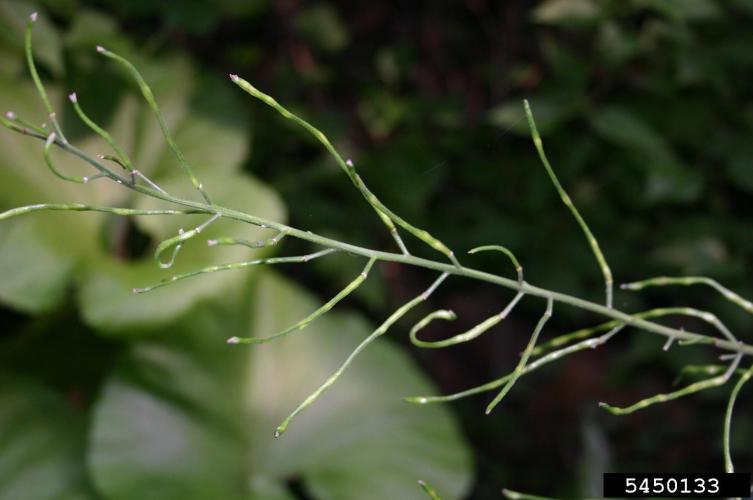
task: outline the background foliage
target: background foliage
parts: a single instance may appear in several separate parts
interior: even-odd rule
[[[753,69],[753,3],[748,0],[564,0],[454,3],[249,1],[181,2],[48,0],[0,3],[0,109],[43,118],[21,61],[21,30],[29,11],[41,9],[43,23],[35,34],[37,58],[59,97],[75,89],[85,109],[122,139],[140,169],[165,184],[189,191],[123,73],[95,58],[94,44],[114,48],[136,62],[153,85],[178,142],[221,202],[338,238],[380,248],[392,248],[389,236],[336,166],[311,139],[231,88],[222,75],[237,72],[326,130],[388,206],[461,252],[478,245],[502,242],[522,258],[528,281],[592,299],[602,296],[601,276],[578,230],[547,180],[529,140],[520,101],[531,100],[551,161],[603,247],[618,282],[662,274],[711,275],[745,296],[752,296],[753,97],[748,83]],[[445,497],[497,498],[500,487],[571,496],[597,494],[602,470],[722,470],[719,442],[725,388],[621,419],[597,412],[596,400],[626,403],[668,388],[682,365],[713,359],[703,347],[661,352],[660,341],[643,334],[627,335],[605,351],[582,354],[520,382],[498,412],[483,418],[484,401],[477,398],[445,408],[407,408],[398,397],[426,391],[428,382],[407,358],[410,354],[442,391],[460,390],[511,370],[540,311],[526,303],[492,335],[452,350],[415,353],[383,341],[279,442],[271,441],[272,424],[344,356],[344,335],[353,346],[367,326],[426,285],[426,275],[384,264],[345,306],[349,311],[311,326],[312,332],[255,350],[231,349],[221,341],[235,332],[269,333],[314,308],[312,298],[289,281],[267,271],[216,274],[135,298],[129,290],[162,277],[149,257],[154,242],[177,229],[171,220],[140,219],[133,225],[103,216],[46,214],[0,225],[0,297],[2,301],[0,447],[0,498],[15,498],[37,473],[45,490],[29,498],[189,498],[290,498],[375,498],[420,496],[413,480],[427,478]],[[145,203],[100,186],[67,187],[46,173],[38,143],[1,132],[0,208],[37,201]],[[716,312],[743,338],[752,322],[705,290],[684,289],[617,295],[616,306],[631,312],[658,305],[691,305]],[[438,336],[472,324],[496,309],[506,292],[458,280],[433,300],[459,314],[456,325],[436,327]],[[359,273],[361,264],[339,257],[281,271],[324,299]],[[734,452],[739,470],[753,469],[751,397],[738,401]],[[178,262],[185,269],[241,257],[238,249],[211,249],[188,245]],[[545,337],[596,321],[588,314],[561,308],[547,327]],[[67,107],[62,119],[69,134],[94,153],[100,148]],[[484,269],[500,269],[498,256],[480,255],[462,260]],[[281,250],[296,255],[300,243],[290,241]],[[406,324],[393,337],[404,343]],[[674,325],[703,328],[687,320]],[[224,234],[239,228],[216,226]]]

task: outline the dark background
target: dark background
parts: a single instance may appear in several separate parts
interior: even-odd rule
[[[753,1],[600,1],[587,0],[423,2],[179,1],[175,2],[52,0],[43,3],[48,16],[63,33],[86,7],[114,18],[128,42],[144,59],[182,50],[203,74],[237,73],[320,127],[354,161],[367,184],[395,213],[438,236],[470,266],[512,276],[508,263],[498,254],[463,256],[468,249],[485,244],[504,244],[522,260],[528,282],[596,301],[602,301],[601,275],[584,237],[549,181],[532,145],[523,113],[522,99],[530,100],[549,156],[562,182],[597,237],[619,283],[660,275],[708,275],[745,296],[753,297],[753,211],[751,205],[753,186]],[[473,397],[451,405],[474,452],[475,480],[467,498],[498,498],[500,487],[551,495],[576,496],[596,493],[601,471],[722,471],[722,417],[730,385],[621,418],[597,409],[597,401],[625,404],[672,388],[672,382],[685,364],[715,362],[716,351],[699,347],[675,347],[665,353],[653,335],[632,331],[599,350],[579,353],[525,377],[492,416],[483,416],[487,397]],[[286,202],[291,225],[366,246],[392,250],[394,244],[368,206],[318,144],[273,111],[249,98],[241,111],[251,119],[250,149],[244,169],[270,184]],[[394,333],[443,392],[452,392],[491,380],[512,370],[544,305],[541,300],[525,299],[506,322],[475,342],[445,350],[415,350],[407,343],[407,322]],[[742,339],[750,339],[751,320],[705,286],[617,293],[615,307],[631,312],[662,306],[690,306],[715,312]],[[454,279],[434,297],[432,304],[458,312],[456,323],[432,325],[438,339],[469,327],[500,309],[510,292],[468,280]],[[425,287],[429,275],[407,267],[384,263],[377,278],[347,304],[377,322]],[[282,270],[325,301],[351,279],[360,264],[332,261]],[[124,84],[97,85],[103,68],[79,67],[69,54],[62,80],[100,96],[99,116],[107,116]],[[752,470],[753,404],[744,389],[736,409],[733,450],[738,471]],[[543,336],[547,338],[601,321],[590,314],[558,304]],[[9,308],[1,310],[5,336],[21,330],[30,318]],[[663,323],[708,332],[698,321],[673,317]],[[288,240],[283,252],[292,255],[306,251],[302,243]],[[404,236],[418,256],[440,257]],[[150,249],[137,239],[128,252],[139,255]],[[120,348],[108,344],[103,364]],[[97,379],[84,382],[95,392]]]

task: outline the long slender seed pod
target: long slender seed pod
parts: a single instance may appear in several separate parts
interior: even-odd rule
[[[56,114],[51,104],[42,82],[37,71],[33,56],[32,45],[32,36],[33,26],[37,19],[38,15],[35,11],[30,16],[26,27],[24,41],[24,50],[28,68],[35,86],[42,101],[48,113],[49,119],[57,136],[63,143],[68,143],[57,121]]]
[[[193,186],[201,195],[206,203],[210,205],[213,204],[204,189],[203,185],[198,179],[194,173],[192,168],[185,158],[183,153],[175,142],[170,133],[161,111],[155,99],[151,89],[140,73],[132,63],[123,57],[98,45],[97,52],[121,64],[131,75],[136,82],[145,100],[151,109],[157,120],[163,135],[168,145],[178,160],[179,163],[188,176]]]
[[[720,284],[716,280],[706,277],[698,276],[678,277],[661,276],[631,283],[622,284],[620,288],[626,290],[631,290],[636,291],[651,287],[680,285],[681,286],[690,286],[699,284],[708,286],[716,290],[728,300],[741,308],[747,312],[753,314],[753,303]]]
[[[613,280],[611,270],[596,239],[589,228],[558,179],[546,156],[541,138],[534,120],[529,101],[524,102],[525,111],[535,147],[542,162],[554,186],[566,207],[570,210],[584,234],[590,246],[604,277],[606,294],[606,307],[612,308]]]
[[[428,289],[399,308],[391,315],[375,330],[354,349],[337,371],[333,374],[290,413],[277,428],[275,432],[275,437],[278,437],[284,433],[292,420],[301,412],[309,406],[330,387],[332,386],[352,362],[359,353],[363,351],[366,347],[379,337],[388,331],[391,326],[421,302],[425,301],[447,277],[448,273],[443,273],[440,277],[436,279]]]
[[[423,480],[419,480],[418,483],[419,485],[424,491],[431,500],[441,500],[441,498],[438,494],[427,482]]]
[[[512,500],[558,500],[551,497],[546,497],[533,495],[520,492],[505,488],[501,491],[505,498]]]
[[[231,344],[259,344],[269,342],[285,336],[293,332],[302,330],[316,319],[330,310],[342,300],[348,296],[365,281],[376,259],[372,257],[368,262],[360,274],[335,296],[315,311],[297,323],[279,332],[269,336],[263,337],[247,337],[249,338],[232,337],[226,341]]]
[[[687,378],[698,374],[707,376],[709,377],[717,375],[724,372],[727,368],[727,366],[719,364],[707,364],[705,365],[687,365],[683,367],[678,375],[673,382],[673,385],[678,385],[683,380]],[[741,375],[745,372],[738,369],[736,373]]]
[[[182,228],[177,236],[162,241],[155,249],[154,259],[162,269],[169,268],[173,265],[178,254],[184,242],[199,234],[208,226],[213,222],[220,218],[222,214],[216,213],[212,217],[193,229],[188,231],[183,231]],[[173,248],[170,260],[167,262],[162,262],[160,258],[161,254],[169,248]]]
[[[730,473],[734,472],[734,466],[731,455],[730,444],[732,419],[732,415],[735,403],[739,393],[743,386],[753,375],[753,364],[743,373],[731,392],[725,413],[724,421],[723,440],[723,450],[725,466],[725,472]]]
[[[419,347],[425,347],[427,343],[417,338],[418,333],[436,319],[440,319],[448,321],[453,321],[458,318],[452,310],[437,310],[428,314],[414,325],[411,329],[409,335],[410,340],[413,345]],[[429,346],[432,342],[428,342]]]
[[[668,393],[662,393],[646,398],[626,407],[618,407],[602,402],[598,403],[600,407],[615,415],[626,415],[658,403],[664,403],[692,394],[708,389],[724,385],[735,371],[743,355],[737,354],[725,373],[718,376],[691,384],[679,390]]]
[[[488,415],[502,400],[511,389],[523,372],[537,340],[539,335],[547,322],[552,315],[553,301],[550,297],[547,301],[547,308],[539,321],[524,351],[518,364],[509,379],[497,395],[488,405],[485,412]]]
[[[207,240],[208,246],[229,245],[239,245],[246,246],[253,249],[276,246],[281,241],[282,241],[287,234],[287,232],[283,230],[278,233],[275,237],[264,240],[252,241],[228,237]]]
[[[633,314],[633,317],[637,319],[651,319],[673,315],[688,316],[697,318],[712,325],[723,334],[726,338],[735,338],[728,329],[716,316],[709,312],[693,308],[685,307],[672,307],[670,308],[657,308]],[[613,320],[591,327],[577,330],[573,332],[556,337],[542,344],[534,349],[533,355],[540,355],[549,350],[569,343],[573,341],[589,337],[601,331],[605,331],[617,325],[621,321]],[[703,341],[700,337],[694,340]]]
[[[471,341],[484,333],[501,322],[507,317],[524,295],[521,291],[514,296],[514,297],[502,311],[490,317],[466,331],[446,339],[435,341],[424,341],[417,338],[418,331],[427,325],[431,320],[446,314],[437,315],[427,321],[426,317],[414,326],[411,332],[410,339],[414,346],[425,348],[443,348]],[[454,319],[448,315],[445,319]]]
[[[0,115],[0,124],[14,131],[27,135],[33,132],[36,135],[45,138],[48,136],[48,131],[43,128],[30,123],[17,116],[14,112],[5,112],[5,116]]]
[[[332,254],[339,250],[330,248],[307,255],[287,257],[277,257],[262,259],[210,266],[197,270],[173,276],[170,278],[162,280],[154,285],[142,288],[134,288],[133,292],[138,294],[148,292],[174,283],[185,279],[204,274],[244,268],[264,264],[268,265],[286,263],[305,263],[320,257]]]
[[[619,325],[600,337],[586,339],[579,342],[556,351],[551,352],[537,359],[525,366],[519,376],[525,375],[545,365],[564,357],[586,349],[594,349],[610,340],[616,334],[623,329],[625,325]],[[512,378],[513,374],[511,373],[492,381],[452,394],[440,396],[415,396],[405,397],[404,401],[416,404],[426,404],[450,402],[474,395],[494,390],[500,387],[506,383]]]
[[[503,246],[499,245],[486,245],[484,246],[480,246],[469,250],[468,254],[474,254],[483,251],[497,251],[501,252],[507,256],[512,263],[517,273],[518,277],[518,283],[522,285],[524,281],[523,272],[523,268],[520,264],[518,260],[515,256],[510,250]]]
[[[77,94],[74,92],[68,95],[70,101],[73,105],[75,111],[82,122],[98,135],[104,139],[116,154],[116,157],[124,168],[129,171],[133,171],[134,169],[128,156],[107,131],[102,128],[98,125],[90,118],[85,114],[78,101]]]
[[[36,204],[19,207],[5,211],[0,214],[0,220],[4,220],[34,212],[41,211],[75,211],[111,213],[116,215],[127,216],[168,215],[184,215],[201,214],[207,212],[192,209],[188,210],[173,209],[151,210],[146,210],[88,205],[75,203],[69,204]]]
[[[43,156],[46,164],[51,172],[56,176],[63,180],[76,183],[80,183],[82,184],[87,182],[88,178],[81,176],[72,176],[62,173],[54,164],[50,155],[50,149],[57,139],[56,133],[52,131],[49,135],[45,143],[43,150]]]

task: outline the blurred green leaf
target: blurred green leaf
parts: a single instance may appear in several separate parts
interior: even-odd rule
[[[54,393],[35,383],[0,373],[0,465],[0,499],[5,500],[31,499],[36,500],[85,500],[97,498],[89,486],[85,467],[84,452],[86,434],[85,419],[74,411],[71,406]]]
[[[528,97],[532,107],[538,129],[543,134],[553,131],[578,114],[581,110],[584,103],[583,99],[568,94],[558,93],[535,94]],[[490,122],[506,131],[510,131],[520,135],[529,136],[530,132],[523,110],[523,99],[516,99],[498,105],[491,109],[488,114]]]
[[[727,171],[730,178],[738,188],[743,189],[749,192],[753,192],[753,148],[746,147],[730,157],[727,167]]]
[[[698,198],[702,187],[702,178],[698,172],[682,165],[668,143],[648,124],[632,113],[618,106],[611,106],[596,111],[591,118],[592,129],[602,138],[627,150],[628,154],[635,158],[637,166],[644,170],[646,177],[645,199],[650,202],[671,201],[687,202]]]
[[[340,50],[348,44],[348,33],[347,28],[332,5],[328,3],[316,3],[303,7],[294,17],[293,26],[300,35],[317,48],[327,52],[335,52]]]
[[[38,3],[18,0],[0,2],[0,42],[7,46],[15,49],[20,56],[23,50],[23,40],[25,28],[32,13],[39,11]],[[60,76],[63,72],[62,44],[58,32],[43,12],[39,12],[39,16],[35,24],[34,43],[34,53],[39,63],[56,76]]]
[[[51,310],[64,300],[78,260],[75,255],[76,249],[71,249],[69,245],[59,242],[77,241],[68,239],[64,226],[72,222],[71,218],[54,214],[53,217],[36,219],[25,221],[18,220],[4,222],[0,227],[0,274],[3,278],[0,282],[0,300],[16,309],[31,313],[38,313]]]
[[[577,25],[588,25],[594,23],[600,18],[601,14],[599,5],[595,2],[591,0],[545,0],[539,4],[532,12],[532,17],[537,23],[568,26]]]
[[[717,3],[711,0],[634,0],[637,5],[652,9],[665,15],[675,21],[710,21],[719,19],[722,15]]]
[[[255,284],[256,295],[250,308],[248,294],[226,293],[222,304],[205,304],[170,329],[178,335],[137,343],[109,380],[96,407],[91,445],[91,463],[95,484],[111,499],[270,498],[254,491],[253,485],[263,484],[279,489],[286,481],[296,477],[315,498],[340,499],[423,498],[415,486],[416,477],[426,478],[449,498],[456,498],[468,487],[469,456],[445,407],[415,407],[401,402],[401,395],[431,391],[428,382],[412,367],[407,357],[385,340],[376,343],[363,353],[335,386],[295,420],[284,436],[276,440],[272,434],[279,421],[342,362],[349,352],[371,329],[362,319],[351,314],[331,313],[315,322],[300,334],[255,348],[228,346],[224,340],[233,335],[269,335],[316,308],[316,303],[299,288],[265,271]],[[249,315],[238,317],[237,312],[245,308]]]
[[[402,100],[390,93],[383,91],[379,92],[371,93],[361,100],[358,107],[358,114],[372,137],[379,140],[383,140],[401,124],[409,111],[406,105]]]

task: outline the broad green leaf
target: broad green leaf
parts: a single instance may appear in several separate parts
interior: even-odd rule
[[[0,461],[0,500],[84,500],[96,498],[89,485],[84,464],[85,422],[83,415],[78,414],[59,396],[42,386],[4,374],[0,374]]]
[[[7,221],[0,225],[0,300],[14,308],[30,313],[38,313],[50,310],[63,301],[77,264],[76,249],[72,249],[66,244],[77,240],[67,240],[63,227],[73,222],[71,217],[58,214],[51,214],[51,218],[37,218],[26,220]]]
[[[270,335],[314,310],[317,303],[295,286],[267,271],[259,275],[253,300],[245,294],[227,294],[221,304],[206,303],[170,329],[172,334],[159,340],[137,342],[106,384],[96,408],[91,444],[91,468],[96,486],[111,499],[233,499],[268,498],[258,490],[260,484],[277,490],[282,497],[285,481],[296,477],[315,498],[340,499],[423,498],[415,480],[427,479],[448,498],[458,498],[467,487],[470,457],[445,407],[415,407],[401,402],[401,395],[431,390],[428,381],[415,370],[406,356],[385,338],[375,343],[358,358],[331,390],[293,422],[285,435],[275,440],[272,432],[281,419],[333,371],[371,328],[359,316],[334,312],[318,320],[301,333],[277,342],[252,348],[226,345],[225,339],[233,335]],[[238,309],[249,312],[239,318]]]

